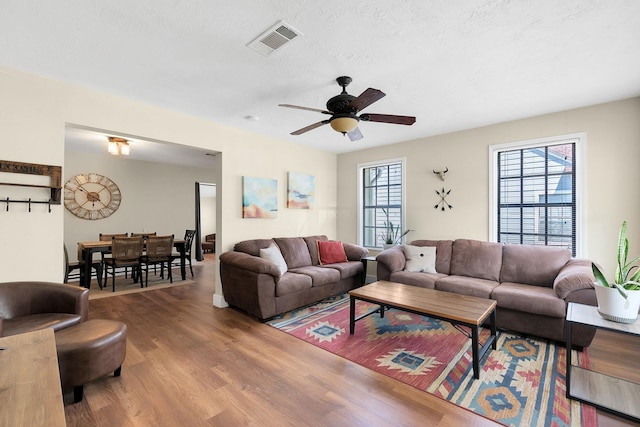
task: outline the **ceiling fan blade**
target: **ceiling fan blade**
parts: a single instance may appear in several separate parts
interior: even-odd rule
[[[387,123],[397,124],[410,125],[415,124],[416,118],[412,116],[401,116],[397,115],[377,114],[363,114],[358,118],[362,121],[367,121]]]
[[[319,122],[318,122],[300,129],[290,133],[292,135],[300,135],[304,133],[329,123],[329,120],[324,120]]]
[[[278,106],[303,110],[318,112],[325,114],[331,115],[332,113],[328,111],[307,107],[298,106],[290,104],[278,104]]]
[[[385,96],[385,93],[377,89],[368,88],[348,105],[353,108],[355,108],[358,112],[370,105],[377,101]]]
[[[363,136],[361,132],[358,127],[357,127],[352,130],[353,131],[347,132],[347,134],[351,141],[355,141],[359,140],[363,138]]]

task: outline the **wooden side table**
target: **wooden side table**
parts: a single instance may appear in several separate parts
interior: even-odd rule
[[[637,401],[637,396],[640,396],[640,384],[603,374],[598,372],[572,365],[571,351],[572,343],[572,325],[577,324],[582,324],[618,333],[623,333],[640,337],[640,318],[634,324],[627,324],[610,321],[603,318],[597,313],[597,307],[575,303],[568,303],[565,328],[566,334],[566,396],[595,406],[600,409],[604,410],[634,421],[640,421],[640,407]]]
[[[375,262],[376,260],[376,256],[366,256],[361,259],[362,264],[363,262],[364,271],[364,275],[362,283],[363,285],[366,284],[368,266],[369,262]]]
[[[0,411],[0,426],[45,426],[49,427],[66,426],[54,334],[52,327],[31,332],[0,338],[0,389],[2,396],[2,405]]]

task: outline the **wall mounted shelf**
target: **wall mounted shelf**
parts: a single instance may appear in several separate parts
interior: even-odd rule
[[[0,160],[0,172],[46,176],[50,177],[50,185],[45,185],[9,182],[0,182],[0,186],[11,186],[50,189],[50,198],[47,200],[33,200],[30,198],[27,200],[16,200],[8,197],[0,202],[5,203],[7,212],[11,203],[25,203],[29,205],[29,212],[31,212],[31,204],[47,204],[49,207],[49,212],[51,212],[51,205],[60,205],[62,189],[61,184],[61,167],[57,166],[28,163]]]

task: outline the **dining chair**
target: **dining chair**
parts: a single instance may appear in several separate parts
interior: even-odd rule
[[[123,233],[107,234],[99,233],[99,241],[112,241],[113,237],[129,237],[127,233]],[[106,251],[101,253],[101,259],[103,270],[105,273],[105,285],[106,283],[107,277],[104,259],[111,257],[111,251]],[[128,277],[128,268],[125,268],[125,277]]]
[[[187,229],[184,236],[185,246],[185,262],[188,262],[190,271],[193,278],[194,276],[192,265],[191,257],[193,241],[197,230],[191,230]],[[176,266],[175,260],[180,258],[180,254],[176,252],[171,254],[172,260],[172,265]]]
[[[63,244],[64,251],[65,265],[65,273],[63,282],[67,284],[70,279],[80,279],[85,266],[85,261],[69,261],[68,251],[66,245]],[[96,261],[91,263],[91,269],[95,271],[97,281],[100,289],[102,289],[102,276],[103,270],[101,261]],[[73,273],[76,269],[79,272]],[[88,283],[90,284],[90,280]]]
[[[145,244],[149,236],[156,236],[157,234],[157,232],[145,232],[139,233],[134,232],[130,233],[131,238],[132,237],[137,237],[141,236],[143,239],[143,241]],[[156,274],[156,267],[154,264],[154,274]],[[143,255],[144,253],[144,248],[143,250]]]
[[[141,263],[141,258],[143,250],[143,241],[142,237],[112,237],[111,258],[104,258],[105,266],[105,277],[108,277],[108,273],[112,275],[112,292],[115,292],[115,277],[117,268],[132,268],[132,277],[135,283],[139,277],[142,288],[144,285],[142,278]],[[111,266],[111,272],[108,271]]]
[[[151,232],[135,233],[134,232],[130,233],[131,238],[132,237],[136,237],[141,236],[146,241],[148,237],[152,236],[156,236],[158,234],[155,232]]]
[[[141,258],[141,262],[144,267],[146,286],[148,286],[148,269],[149,265],[160,265],[161,277],[164,280],[164,267],[166,262],[170,284],[172,281],[172,275],[171,266],[174,235],[168,235],[166,236],[149,236],[146,241],[146,250]]]

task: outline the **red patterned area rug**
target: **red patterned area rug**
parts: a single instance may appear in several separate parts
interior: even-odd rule
[[[480,380],[473,380],[470,340],[464,333],[464,328],[457,329],[447,322],[396,310],[386,311],[383,319],[376,313],[357,322],[354,335],[349,335],[349,299],[347,294],[327,299],[317,304],[287,313],[268,322],[271,326],[347,359],[425,391],[505,425],[516,426],[597,426],[596,408],[565,398],[565,348],[554,343],[500,332],[496,350],[491,350],[482,362]],[[370,311],[374,306],[360,300],[356,304],[356,316]],[[574,360],[584,367],[589,365],[587,352],[574,352]],[[481,343],[488,337],[489,330],[482,330]]]

